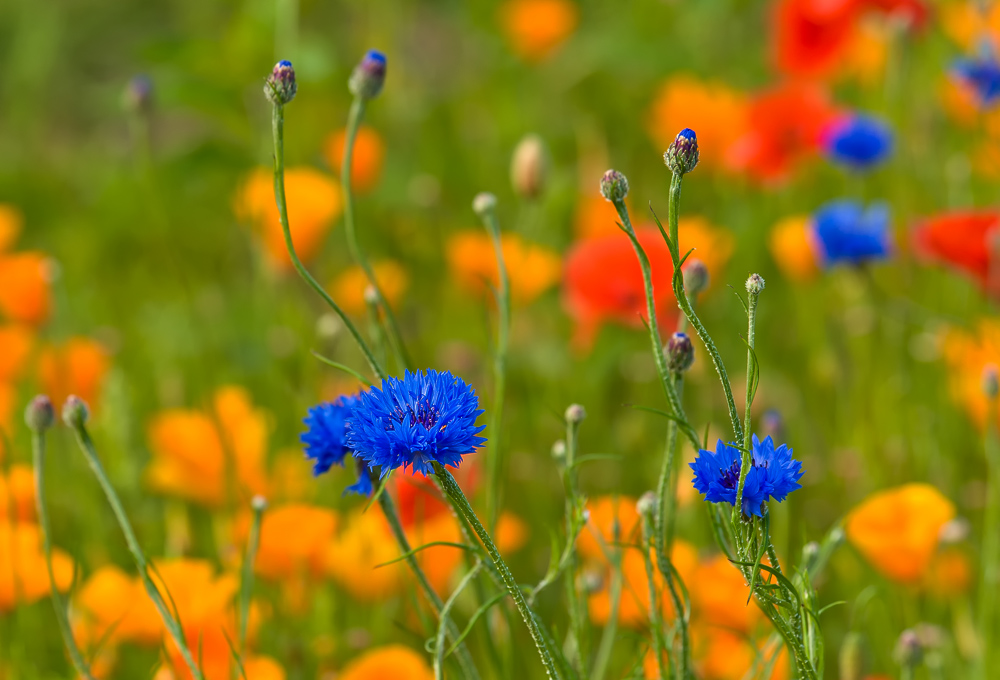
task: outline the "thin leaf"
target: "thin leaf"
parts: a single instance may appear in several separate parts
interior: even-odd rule
[[[378,564],[373,567],[375,569],[382,567],[391,565],[407,559],[418,552],[430,547],[441,546],[446,546],[464,549],[472,552],[476,551],[476,548],[467,544],[445,541],[433,541],[412,549],[396,558],[389,561]]]
[[[232,656],[234,661],[236,662],[240,677],[244,680],[248,680],[245,669],[239,654],[237,652],[233,643],[224,627],[221,629]]]
[[[829,609],[839,605],[848,604],[848,601],[835,601],[821,608],[816,614],[817,617],[822,615],[826,611]]]
[[[311,353],[315,358],[328,365],[351,375],[368,387],[372,386],[371,382],[357,371],[345,365],[328,358],[319,353],[314,350],[310,350]]]
[[[501,601],[509,594],[505,592],[500,592],[488,600],[482,606],[481,605],[470,619],[466,627],[453,644],[445,654],[445,658],[451,655],[460,645],[470,633],[480,617],[486,613],[492,606]]]

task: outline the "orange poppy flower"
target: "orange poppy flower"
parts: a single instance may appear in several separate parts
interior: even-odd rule
[[[812,218],[808,216],[794,216],[783,219],[774,226],[769,237],[769,246],[772,256],[784,275],[792,281],[806,281],[812,279],[818,271],[817,252],[812,229]]]
[[[957,514],[954,505],[935,488],[927,484],[913,483],[873,494],[854,509],[847,518],[845,527],[847,538],[872,565],[885,576],[900,583],[915,584],[925,575],[937,548],[940,529]]]
[[[616,536],[619,543],[634,543],[639,539],[641,530],[640,518],[636,509],[636,499],[628,496],[602,496],[588,500],[586,508],[589,515],[587,523],[577,539],[577,550],[584,558],[597,561],[606,559],[605,551],[613,546]]]
[[[34,346],[35,336],[34,332],[30,327],[20,324],[6,324],[0,326],[0,382],[13,382],[25,373],[29,357]]]
[[[146,471],[147,481],[154,490],[212,507],[221,506],[230,490],[245,500],[255,494],[264,494],[267,486],[264,470],[269,417],[266,412],[254,408],[247,392],[242,387],[226,386],[216,391],[211,412],[181,409],[172,409],[159,413],[149,425],[148,434],[152,457]],[[233,468],[233,489],[228,488],[228,467]]]
[[[991,263],[994,259],[993,250],[1000,247],[1000,212],[989,210],[979,211],[956,211],[929,218],[919,223],[913,233],[915,247],[921,255],[949,264],[958,269],[973,276],[984,287],[990,286],[990,276],[1000,277],[1000,270],[991,273]],[[1000,278],[997,278],[997,285],[1000,285]]]
[[[238,677],[245,680],[285,680],[286,675],[282,667],[272,658],[264,656],[251,656],[241,659],[241,672]],[[175,670],[168,666],[161,667],[153,677],[153,680],[185,680],[191,677],[190,673],[183,664]],[[215,675],[210,674],[209,669],[205,668],[205,680],[225,680],[232,676],[214,671]]]
[[[20,233],[23,227],[23,216],[19,209],[9,204],[0,204],[0,253],[8,251],[13,245]]]
[[[0,314],[10,320],[37,325],[48,319],[51,305],[47,256],[41,252],[23,251],[9,254],[0,254]]]
[[[39,528],[34,524],[22,522],[12,522],[8,519],[0,519],[0,613],[11,611],[17,604],[30,604],[50,594],[49,577],[41,542],[42,538]],[[74,566],[70,556],[58,549],[54,549],[51,555],[57,588],[62,592],[66,591],[72,583]]]
[[[880,81],[885,71],[888,58],[889,45],[891,38],[890,29],[884,25],[867,22],[862,22],[858,27],[844,57],[843,69],[845,76],[854,77],[863,84],[871,86]]]
[[[578,7],[570,0],[507,0],[500,8],[500,22],[506,38],[514,52],[527,61],[540,61],[547,57],[572,34],[578,22]]]
[[[815,155],[820,150],[823,133],[840,114],[821,87],[799,82],[788,82],[759,93],[749,105],[747,132],[730,147],[727,162],[729,167],[763,182],[778,182],[787,178],[802,161]]]
[[[310,167],[292,167],[285,170],[286,199],[291,235],[297,254],[302,261],[308,261],[318,253],[328,231],[342,209],[342,200],[338,186],[332,178]],[[273,265],[283,268],[291,267],[291,260],[288,256],[274,196],[273,172],[259,167],[250,174],[236,195],[235,211],[238,217],[252,223]]]
[[[384,680],[390,678],[394,680],[433,680],[434,675],[426,660],[425,656],[407,647],[399,645],[390,645],[367,651],[347,664],[338,676],[338,680]]]
[[[355,140],[352,162],[351,177],[352,191],[363,194],[372,190],[380,179],[385,153],[385,147],[378,133],[372,128],[363,124],[358,130]],[[346,138],[346,129],[342,129],[330,134],[324,142],[323,151],[330,168],[339,175],[342,163]]]
[[[359,509],[349,514],[343,522],[340,531],[325,549],[324,564],[326,573],[339,583],[359,601],[379,601],[397,594],[403,585],[406,567],[403,561],[384,566],[379,565],[397,559],[400,554],[398,546],[384,517],[378,507],[373,506],[364,512]]]
[[[694,657],[699,677],[705,680],[740,680],[746,677],[760,677],[761,663],[770,661],[774,654],[778,655],[769,680],[784,680],[790,677],[788,656],[786,648],[777,649],[763,641],[755,643],[743,635],[717,626],[700,626],[694,628],[691,633]],[[751,673],[756,667],[757,673]]]
[[[750,632],[761,618],[759,608],[752,602],[748,602],[750,592],[741,572],[721,554],[701,561],[698,565],[693,576],[687,583],[694,614],[701,621],[707,624],[745,633]]]
[[[942,3],[940,9],[940,24],[945,34],[966,51],[974,50],[985,37],[993,44],[1000,42],[1000,6],[993,3],[977,3],[953,2],[951,3]]]
[[[6,476],[0,473],[0,521],[10,521],[12,510],[14,520],[29,523],[35,521],[35,484],[33,468],[29,465],[21,464],[12,464],[9,469]]]
[[[109,355],[101,344],[91,339],[83,337],[74,337],[61,344],[48,344],[41,349],[38,362],[38,376],[40,384],[57,408],[63,404],[68,396],[74,394],[84,400],[92,409],[96,409],[101,388],[110,366]]]
[[[938,551],[932,560],[923,584],[929,592],[939,598],[945,599],[952,598],[967,592],[973,580],[974,575],[970,559],[966,552],[959,548],[953,547]]]
[[[512,298],[519,303],[527,304],[558,282],[561,269],[560,258],[556,253],[545,247],[529,243],[516,234],[504,233],[501,237],[501,248],[509,279]],[[461,285],[479,291],[485,291],[484,283],[488,281],[495,288],[499,282],[495,251],[490,236],[483,230],[458,232],[449,238],[447,246],[447,258],[451,272]]]
[[[614,205],[595,192],[590,192],[580,198],[574,217],[574,234],[581,239],[586,239],[598,236],[620,235],[621,232],[617,225],[620,219]],[[631,216],[634,214],[628,200],[625,201]]]
[[[720,168],[729,148],[742,134],[746,124],[747,96],[719,82],[701,81],[689,75],[677,75],[666,81],[660,88],[652,104],[648,119],[647,128],[651,137],[662,151],[667,149],[674,140],[678,130],[690,128],[698,132],[699,168]],[[615,208],[609,203],[605,202],[613,213]],[[611,221],[612,228],[617,220],[616,215]]]
[[[366,312],[367,306],[363,295],[369,284],[367,276],[360,266],[355,265],[347,269],[337,276],[331,285],[332,294],[335,301],[348,313],[359,315]],[[372,267],[380,289],[389,305],[393,308],[397,305],[408,285],[409,278],[404,268],[397,262],[390,260],[373,263]]]
[[[975,334],[957,330],[949,331],[944,337],[943,356],[947,365],[951,393],[956,402],[963,406],[974,421],[981,427],[985,427],[990,408],[990,399],[984,394],[982,386],[983,372],[989,366],[1000,366],[1000,320],[985,319],[980,321]],[[993,416],[1000,417],[1000,411],[996,411]]]
[[[326,547],[333,538],[339,517],[333,510],[301,504],[290,504],[268,510],[264,513],[260,530],[259,546],[255,562],[255,571],[265,578],[276,580],[285,579],[304,574],[319,575],[323,570]]]

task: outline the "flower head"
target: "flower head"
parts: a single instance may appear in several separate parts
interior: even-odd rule
[[[761,442],[755,434],[752,439],[752,466],[745,478],[742,501],[742,512],[746,515],[762,515],[761,507],[768,500],[783,501],[789,493],[801,487],[798,481],[802,477],[801,462],[792,458],[792,450],[785,445],[776,447],[770,436]],[[725,502],[735,506],[742,464],[742,453],[733,445],[727,445],[720,439],[715,451],[701,450],[694,463],[689,464],[695,473],[693,482],[696,489],[703,494],[709,502]]]
[[[990,283],[993,242],[1000,233],[1000,212],[994,210],[966,211],[946,213],[925,219],[916,228],[913,233],[916,249],[923,256],[950,264],[957,269],[970,274],[985,287]]]
[[[351,452],[346,443],[347,420],[359,401],[358,396],[342,396],[331,402],[325,402],[310,408],[304,422],[308,429],[300,435],[300,442],[305,445],[305,456],[314,461],[313,474],[317,476],[326,472],[335,464],[343,466],[345,456]]]
[[[361,393],[350,422],[346,444],[371,466],[379,466],[383,477],[392,469],[412,467],[415,472],[432,473],[434,462],[455,467],[460,464],[464,455],[471,453],[486,440],[478,435],[486,426],[476,426],[476,419],[484,412],[478,408],[478,399],[472,387],[449,372],[428,371],[415,373],[406,371],[402,379],[391,377],[384,379],[380,388],[374,387]]]
[[[663,155],[664,162],[673,173],[682,175],[691,172],[699,162],[699,148],[696,132],[689,128],[683,128],[676,136]]]
[[[350,92],[361,99],[372,99],[381,92],[386,75],[387,67],[387,60],[385,55],[377,50],[372,49],[367,51],[352,73],[348,82]]]
[[[885,160],[892,153],[893,143],[893,133],[889,126],[882,120],[874,117],[856,114],[837,121],[828,130],[823,141],[826,154],[834,162],[856,171],[868,170]]]
[[[568,0],[508,0],[500,6],[499,18],[503,32],[512,50],[525,60],[535,62],[543,60],[555,51],[573,32],[578,22],[579,11],[575,3]]]
[[[866,209],[859,203],[848,200],[839,200],[827,203],[816,212],[813,218],[813,226],[821,261],[825,264],[850,263],[854,264],[873,259],[883,259],[888,256],[892,246],[891,239],[888,207],[881,203],[873,204]]]
[[[958,59],[953,65],[952,72],[954,78],[971,89],[975,94],[981,108],[985,109],[993,106],[1000,97],[1000,63],[993,53],[985,53],[975,58]]]
[[[264,86],[264,93],[268,100],[274,104],[284,105],[288,103],[295,97],[297,90],[295,71],[290,61],[281,60],[274,67]]]

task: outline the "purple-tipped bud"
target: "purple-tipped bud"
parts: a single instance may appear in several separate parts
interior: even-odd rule
[[[629,186],[627,178],[617,170],[610,169],[601,177],[600,186],[601,195],[607,200],[613,203],[622,202],[627,195],[629,190]]]
[[[584,420],[586,416],[586,412],[583,406],[578,404],[572,404],[565,410],[565,418],[567,423],[578,424]]]
[[[31,400],[25,410],[25,421],[29,429],[34,432],[39,433],[44,431],[51,427],[55,418],[54,408],[48,396],[44,395],[38,395]]]
[[[912,629],[906,629],[901,633],[896,645],[895,654],[897,661],[901,666],[912,669],[921,663],[923,656],[923,645],[917,632]]]
[[[690,294],[696,295],[707,289],[710,281],[708,269],[704,262],[698,259],[689,259],[683,268],[683,279],[685,291]]]
[[[699,162],[699,151],[696,133],[691,128],[684,128],[677,136],[667,149],[663,156],[665,164],[674,173],[683,175],[692,171]]]
[[[990,399],[995,399],[1000,393],[1000,373],[996,364],[987,364],[983,369],[981,380],[982,392]]]
[[[759,295],[765,288],[765,280],[758,273],[754,273],[747,279],[746,286],[747,292],[752,295]]]
[[[361,99],[371,99],[378,95],[381,91],[385,80],[387,68],[387,61],[384,54],[376,50],[369,50],[355,68],[350,77],[348,83],[350,92]]]
[[[132,77],[129,81],[123,93],[123,105],[128,112],[144,114],[149,112],[152,106],[153,92],[153,84],[150,78],[143,74],[139,74]]]
[[[665,351],[667,359],[668,367],[672,372],[683,372],[690,368],[694,360],[694,348],[689,336],[682,332],[675,332],[669,339],[666,346]]]
[[[289,103],[295,97],[297,90],[295,71],[290,61],[281,60],[274,67],[273,71],[267,79],[264,88],[264,93],[269,101],[277,105],[283,105]]]
[[[89,418],[89,409],[86,403],[81,399],[75,395],[70,395],[64,404],[62,410],[62,418],[65,424],[70,427],[75,429],[83,427],[87,422]]]

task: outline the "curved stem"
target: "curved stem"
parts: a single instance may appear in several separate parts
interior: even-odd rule
[[[238,649],[241,654],[246,654],[246,641],[254,579],[254,565],[259,547],[260,533],[265,504],[254,502],[252,508],[253,514],[242,571],[240,590],[239,630]]]
[[[664,648],[663,622],[660,615],[659,600],[655,582],[655,570],[650,557],[650,551],[653,547],[653,538],[654,528],[649,517],[643,514],[642,519],[642,543],[641,548],[643,555],[649,593],[650,621],[650,627],[653,639],[653,648],[656,660],[656,666],[659,671],[659,680],[668,680],[668,669],[663,659]]]
[[[352,321],[308,271],[297,256],[291,236],[287,210],[284,182],[283,104],[274,104],[272,114],[272,126],[274,146],[274,184],[275,198],[287,250],[294,267],[307,284],[315,290],[339,317],[361,350],[372,370],[378,378],[384,379],[387,375],[372,353]]]
[[[359,264],[376,293],[377,303],[384,311],[389,333],[390,344],[398,364],[401,368],[410,369],[411,365],[394,312],[386,300],[372,268],[358,241],[355,222],[354,201],[351,184],[351,170],[357,133],[366,108],[366,100],[360,97],[355,97],[350,108],[345,136],[344,154],[341,166],[341,181],[344,204],[344,220],[348,246],[352,258]]]
[[[567,544],[565,553],[567,573],[565,579],[565,588],[568,600],[571,631],[576,644],[576,670],[580,677],[586,677],[588,672],[589,650],[589,642],[587,638],[586,607],[577,588],[576,579],[577,556],[574,550],[576,536],[582,525],[580,516],[581,500],[576,462],[579,445],[579,434],[580,420],[575,418],[566,418],[566,454],[564,471],[566,540]],[[531,592],[531,599],[537,594],[537,589]]]
[[[552,657],[545,642],[544,636],[532,612],[527,605],[524,595],[498,550],[491,537],[479,520],[461,489],[449,471],[443,465],[433,462],[435,474],[447,496],[452,500],[480,539],[524,621],[535,644],[549,678],[558,679],[559,675]]]
[[[35,498],[39,527],[42,535],[43,547],[53,605],[58,625],[72,663],[78,674],[86,680],[95,680],[77,645],[68,619],[66,603],[58,589],[52,561],[51,528],[47,510],[44,476],[45,454],[45,434],[36,430],[32,435],[32,448],[35,477]]]
[[[459,583],[449,598],[444,604],[440,612],[440,621],[435,640],[435,649],[433,667],[436,680],[444,680],[443,671],[443,666],[448,617],[458,597],[468,584],[475,579],[482,567],[482,562],[478,560]]]

